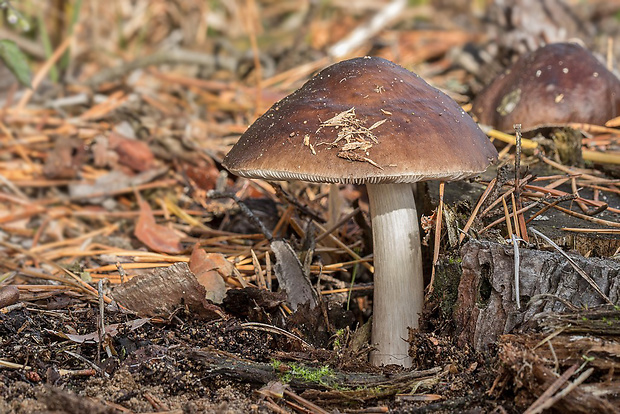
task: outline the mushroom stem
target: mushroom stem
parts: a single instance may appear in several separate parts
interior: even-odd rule
[[[396,364],[410,368],[412,361],[408,354],[408,327],[418,328],[418,317],[423,305],[423,278],[419,226],[413,193],[410,184],[367,184],[370,206],[373,234],[374,264],[375,270],[374,279],[372,345],[377,348],[371,355],[371,362],[375,365]]]

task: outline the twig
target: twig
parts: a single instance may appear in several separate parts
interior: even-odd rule
[[[585,202],[581,200],[576,183],[575,177],[571,177],[571,188],[576,197],[575,201],[582,210],[586,215],[591,216],[595,215],[607,209],[609,204],[603,203],[595,209],[591,209],[586,206]]]
[[[523,212],[519,213],[520,210],[517,205],[515,195],[516,191],[511,194],[511,201],[514,214],[512,216],[514,221],[515,231],[516,234],[518,238],[522,238],[522,234],[519,217],[521,217]]]
[[[258,289],[266,289],[266,285],[265,278],[263,271],[261,267],[258,259],[253,249],[251,249],[252,261],[255,273],[256,280]]]
[[[290,391],[285,389],[283,395],[293,399],[298,403],[304,406],[314,414],[329,414],[329,412],[325,410],[308,400]]]
[[[98,295],[98,291],[84,281],[78,276],[69,270],[61,266],[56,263],[49,260],[44,259],[20,247],[10,243],[0,240],[0,245],[12,249],[28,256],[43,263],[47,264],[69,276],[74,285],[80,288],[85,292],[97,297]],[[103,294],[103,298],[106,303],[110,303],[113,301],[108,297]]]
[[[545,212],[551,208],[555,207],[557,204],[563,201],[566,201],[574,199],[574,195],[569,195],[567,196],[563,196],[559,197],[551,203],[548,203],[542,208],[531,216],[530,217],[526,222],[527,225],[537,217]],[[542,202],[545,199],[541,199]]]
[[[253,329],[283,335],[291,339],[299,342],[308,348],[313,349],[314,347],[310,344],[305,341],[301,338],[283,329],[276,326],[261,323],[257,322],[247,322],[240,325],[241,328]]]
[[[488,136],[513,145],[516,145],[516,138],[511,135],[494,129],[488,126],[480,124],[480,127]],[[522,149],[534,149],[538,148],[538,143],[534,141],[527,139],[522,139]]]
[[[32,88],[25,91],[16,107],[18,110],[22,110],[30,100],[38,87],[53,66],[62,56],[74,40],[74,35],[67,37],[58,47],[52,55],[39,70],[32,80]]]
[[[589,216],[584,214],[578,213],[568,209],[556,205],[554,208],[567,214],[578,218],[605,226],[614,227],[620,228],[620,223],[601,219]],[[543,200],[544,203],[548,203],[546,202]]]
[[[609,234],[620,234],[620,229],[605,229],[585,228],[567,228],[565,227],[560,230],[567,231],[581,233],[588,233]]]
[[[351,249],[344,243],[339,239],[331,234],[328,235],[330,240],[337,244],[340,247],[346,251],[349,255],[355,259],[360,261],[364,267],[365,267],[372,273],[374,273],[374,266],[362,260],[364,259],[356,253]],[[318,229],[324,233],[326,231],[324,227],[315,221],[314,223]],[[290,223],[296,223],[293,219]]]
[[[520,297],[520,280],[519,276],[520,262],[520,255],[518,242],[519,240],[515,234],[511,234],[511,240],[513,245],[514,255],[514,269],[515,289],[515,293],[516,299],[517,309],[521,310]]]
[[[97,358],[100,363],[100,349],[103,344],[105,344],[104,346],[109,359],[112,355],[112,354],[107,343],[107,335],[105,327],[105,319],[103,293],[103,280],[99,280],[97,286],[98,293],[99,297],[99,320],[97,325],[98,331],[98,337],[101,339],[96,343],[98,343],[98,347]]]
[[[521,124],[514,124],[516,140],[515,169],[515,188],[513,202],[513,210],[520,210],[522,206],[521,193],[521,186],[519,185],[520,175],[520,163],[522,139],[521,128]],[[515,214],[515,231],[518,237],[523,239],[527,243],[529,239],[527,232],[527,228],[523,214]]]
[[[242,200],[233,193],[227,192],[222,192],[211,190],[207,194],[207,196],[214,199],[221,198],[230,198],[238,205],[241,212],[255,225],[256,225],[270,242],[273,238],[272,233],[266,228],[262,222],[247,206]]]
[[[578,171],[572,168],[565,166],[554,161],[544,156],[541,152],[538,151],[534,154],[545,163],[555,168],[568,174],[579,174],[583,178],[592,179],[590,180],[599,181],[601,180],[606,181],[604,178],[599,177]]]
[[[565,196],[574,195],[573,199],[578,199],[585,204],[593,205],[598,210],[600,207],[604,210],[608,208],[607,203],[599,201],[592,200],[581,197],[577,194],[573,194],[569,193],[563,191],[548,187],[541,187],[529,184],[524,187],[528,190],[532,190],[544,194],[551,194],[555,196]]]
[[[337,229],[343,225],[360,212],[360,208],[358,206],[350,213],[341,218],[341,219],[332,226],[315,238],[315,243],[318,243],[326,237]]]
[[[101,369],[98,365],[92,362],[83,356],[79,354],[66,350],[64,350],[65,353],[85,363],[91,367],[91,368],[100,373],[104,373],[102,374],[106,377],[109,377],[109,374]]]
[[[512,218],[517,214],[521,214],[536,206],[538,204],[537,202],[533,202],[533,203],[515,212],[510,213],[508,218],[504,217],[502,217],[496,220],[485,227],[479,232],[482,233],[488,230],[498,224],[503,222],[505,220]]]
[[[3,183],[7,187],[17,196],[22,200],[20,202],[26,203],[30,203],[28,196],[24,193],[16,186],[9,180],[1,174],[0,175],[0,183]]]
[[[533,414],[541,412],[540,407],[560,389],[577,370],[579,366],[578,364],[575,364],[570,367],[559,377],[541,394],[537,400],[532,403],[528,409],[523,414]]]
[[[519,202],[520,194],[520,189],[519,185],[520,171],[521,143],[522,139],[521,130],[521,124],[514,124],[513,127],[515,131],[516,143],[515,161],[514,172],[515,176],[514,181],[515,193],[515,197]]]
[[[285,191],[284,190],[281,185],[270,181],[270,185],[274,188],[277,196],[285,199],[289,203],[293,205],[298,209],[304,214],[321,223],[327,222],[317,213],[311,210],[306,206],[299,202],[297,198],[292,196]]]
[[[0,367],[19,370],[32,371],[33,367],[26,365],[22,364],[18,364],[3,360],[0,360]],[[94,370],[73,370],[59,369],[58,374],[62,376],[71,375],[93,375]]]
[[[576,379],[565,388],[561,391],[556,394],[552,397],[541,403],[532,410],[529,409],[525,412],[528,414],[537,414],[542,412],[547,409],[551,408],[556,403],[567,395],[581,384],[594,372],[594,368],[590,368],[584,372]]]
[[[402,12],[407,4],[407,0],[393,0],[388,4],[366,24],[359,26],[346,37],[331,47],[328,52],[330,56],[337,58],[342,58],[347,56],[360,46],[366,41],[402,16]]]

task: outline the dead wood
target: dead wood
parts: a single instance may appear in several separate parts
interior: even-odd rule
[[[294,390],[305,390],[302,394],[305,398],[332,403],[351,401],[364,401],[392,396],[398,393],[408,392],[416,385],[430,385],[438,381],[442,368],[435,368],[417,371],[409,371],[396,374],[385,374],[358,372],[348,372],[332,369],[321,371],[321,368],[276,362],[269,364],[238,358],[231,354],[224,353],[213,349],[192,351],[187,357],[194,362],[202,366],[200,371],[207,372],[208,378],[219,378],[223,377],[236,381],[262,385],[274,381],[286,381]]]
[[[499,357],[504,364],[508,377],[513,378],[509,382],[518,395],[516,399],[522,403],[535,399],[543,394],[567,367],[584,363],[584,357],[588,359],[585,369],[593,367],[594,373],[588,378],[588,382],[578,386],[556,402],[553,407],[555,410],[576,413],[620,413],[619,404],[620,375],[616,374],[614,368],[619,364],[618,349],[619,343],[615,340],[562,334],[548,339],[548,343],[544,342],[546,335],[540,334],[531,335],[503,335],[500,341]],[[569,382],[576,381],[572,378]]]
[[[459,341],[470,343],[478,350],[482,350],[497,340],[501,334],[512,332],[517,328],[524,330],[536,326],[541,314],[566,310],[568,306],[590,308],[604,304],[605,300],[575,271],[564,257],[557,253],[524,248],[520,249],[521,262],[519,271],[521,303],[526,304],[518,311],[515,297],[513,247],[490,242],[469,241],[461,250],[463,272],[458,291],[457,308],[455,314],[456,326],[460,326]],[[615,261],[572,255],[574,260],[580,268],[588,274],[613,303],[620,302],[620,263]]]

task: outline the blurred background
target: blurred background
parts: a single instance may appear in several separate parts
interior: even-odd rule
[[[518,55],[546,43],[576,39],[614,66],[620,43],[616,40],[620,31],[620,1],[535,0],[453,1],[431,0],[348,1],[340,0],[241,0],[219,1],[181,0],[176,1],[140,0],[83,1],[54,0],[50,1],[2,1],[4,22],[0,32],[0,39],[12,39],[28,57],[34,70],[68,39],[70,44],[62,59],[53,67],[47,78],[53,83],[86,83],[99,86],[107,81],[117,81],[150,63],[173,66],[174,70],[203,79],[240,81],[245,85],[265,87],[282,86],[286,91],[296,87],[313,72],[331,62],[358,55],[380,55],[418,73],[440,87],[449,90],[456,99],[464,102]],[[10,85],[11,76],[2,76],[5,95]],[[277,97],[264,96],[265,104]],[[146,56],[155,59],[145,63]],[[118,72],[105,71],[116,67]]]

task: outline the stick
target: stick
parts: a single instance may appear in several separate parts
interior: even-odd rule
[[[382,30],[401,16],[403,11],[407,4],[407,0],[393,0],[373,17],[367,24],[359,26],[344,39],[335,44],[329,49],[328,54],[335,58],[342,58],[352,53],[355,49],[359,48],[362,44]]]
[[[520,300],[520,286],[519,282],[520,256],[519,252],[518,239],[515,234],[511,234],[511,240],[513,245],[514,255],[514,265],[515,291],[515,295],[516,299],[517,309],[521,309]]]
[[[39,70],[33,79],[32,84],[32,89],[26,90],[18,103],[16,107],[18,110],[22,110],[30,100],[38,87],[53,66],[62,56],[74,39],[74,36],[68,36],[61,44],[52,55]]]

